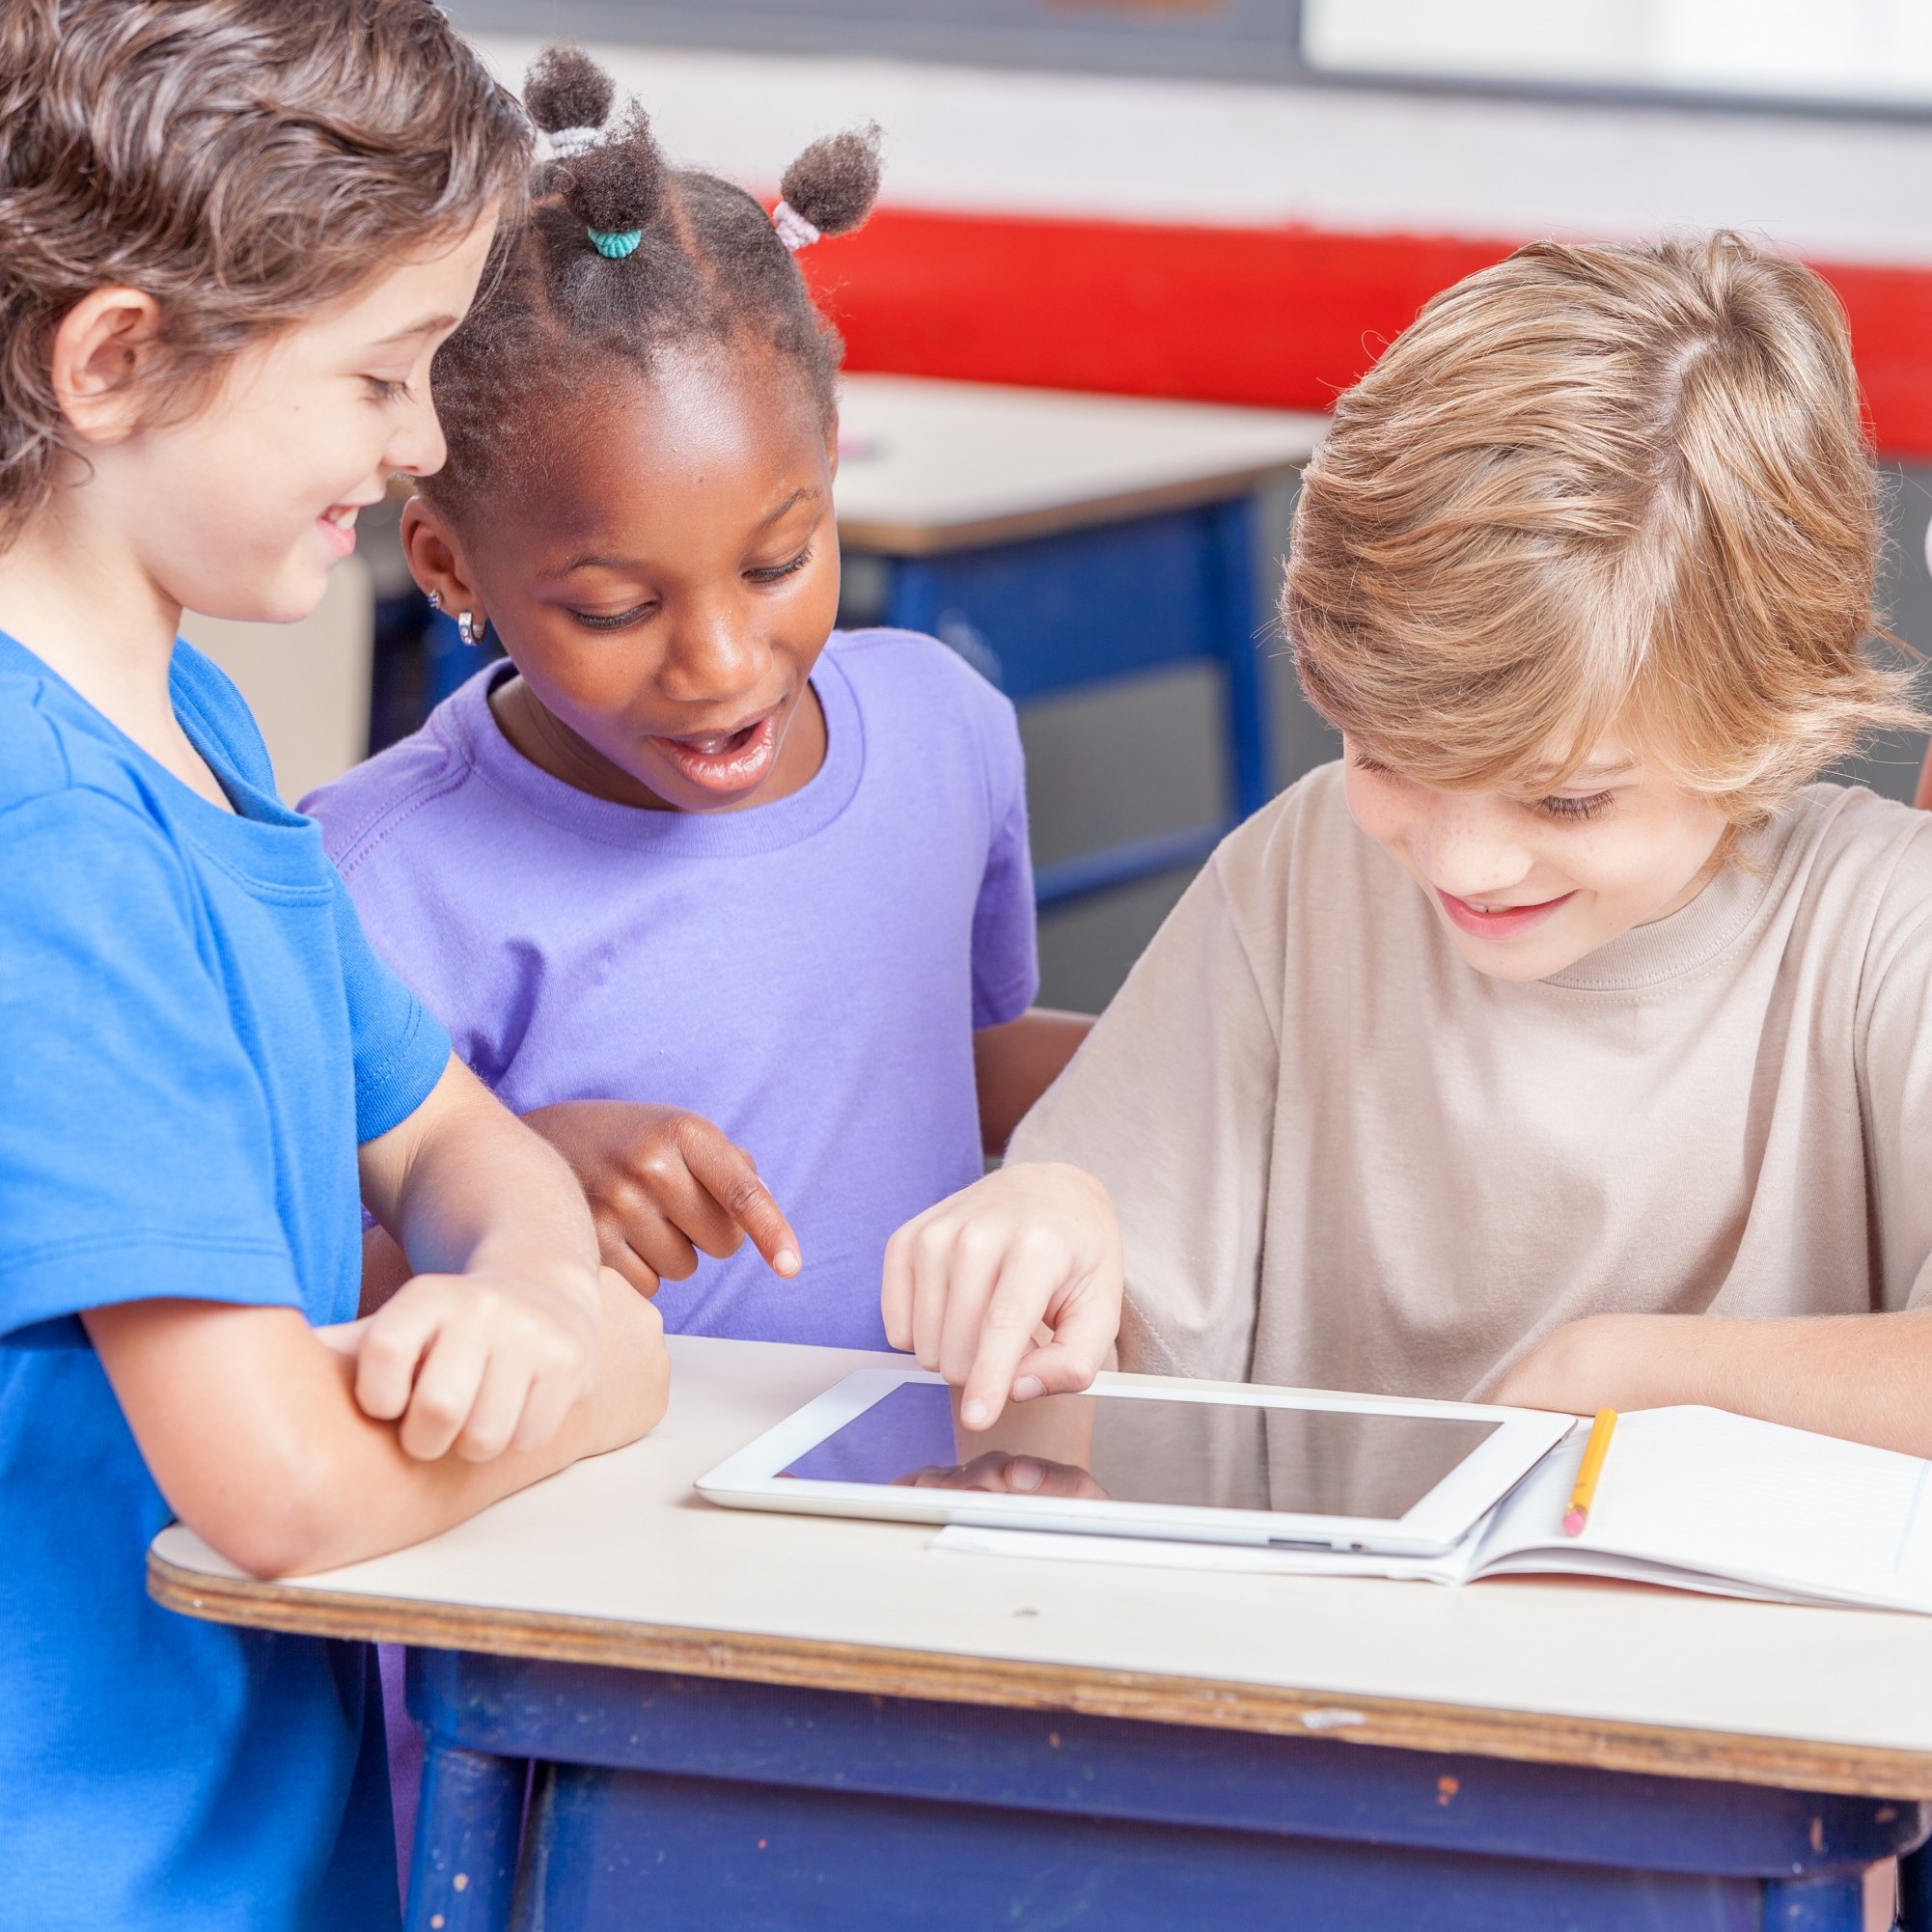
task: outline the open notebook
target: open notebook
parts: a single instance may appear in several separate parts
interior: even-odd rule
[[[940,1532],[932,1547],[952,1551],[1209,1569],[1409,1578],[1454,1584],[1521,1573],[1588,1575],[1777,1601],[1860,1605],[1932,1613],[1932,1462],[1707,1409],[1687,1405],[1620,1415],[1586,1529],[1572,1539],[1560,1528],[1585,1446],[1585,1430],[1565,1438],[1454,1550],[1435,1558],[1406,1559],[951,1526]]]

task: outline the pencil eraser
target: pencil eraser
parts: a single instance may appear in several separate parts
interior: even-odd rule
[[[1564,1515],[1562,1526],[1565,1535],[1576,1536],[1582,1533],[1586,1521],[1584,1513],[1573,1508]]]

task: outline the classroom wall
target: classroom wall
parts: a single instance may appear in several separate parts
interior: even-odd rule
[[[886,202],[864,232],[815,248],[804,261],[846,335],[853,368],[1296,406],[1323,406],[1436,290],[1533,235],[1635,239],[1670,230],[1734,226],[1818,264],[1845,298],[1881,443],[1893,455],[1932,456],[1932,123],[1494,98],[1373,88],[1270,85],[1061,70],[1036,72],[831,54],[749,53],[599,41],[593,49],[647,104],[668,148],[773,195],[785,162],[817,133],[876,118],[888,135]],[[508,81],[519,78],[538,41],[485,33],[477,42]],[[546,10],[567,28],[573,8]]]

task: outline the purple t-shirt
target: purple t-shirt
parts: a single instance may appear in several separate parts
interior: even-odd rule
[[[419,731],[307,799],[376,949],[450,1030],[457,1052],[515,1112],[576,1097],[665,1102],[705,1115],[750,1151],[800,1237],[805,1268],[791,1283],[776,1279],[750,1246],[663,1288],[658,1303],[671,1331],[874,1348],[886,1346],[878,1307],[882,1248],[894,1228],[982,1171],[971,1034],[1025,1011],[1038,984],[1021,752],[1011,704],[945,647],[920,635],[879,630],[833,635],[813,675],[829,734],[824,766],[801,790],[774,803],[712,816],[636,809],[593,798],[546,774],[509,746],[488,708],[487,688],[508,667],[478,673]]]

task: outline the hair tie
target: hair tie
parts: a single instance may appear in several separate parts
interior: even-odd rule
[[[558,159],[577,158],[597,144],[602,137],[602,128],[589,125],[576,125],[556,130],[549,135],[551,157]]]
[[[587,228],[587,235],[600,256],[613,260],[624,259],[634,253],[641,243],[643,231],[639,229],[621,231],[602,231]]]
[[[786,201],[781,200],[772,210],[771,219],[780,238],[787,250],[794,253],[821,239],[821,230],[801,214]]]

